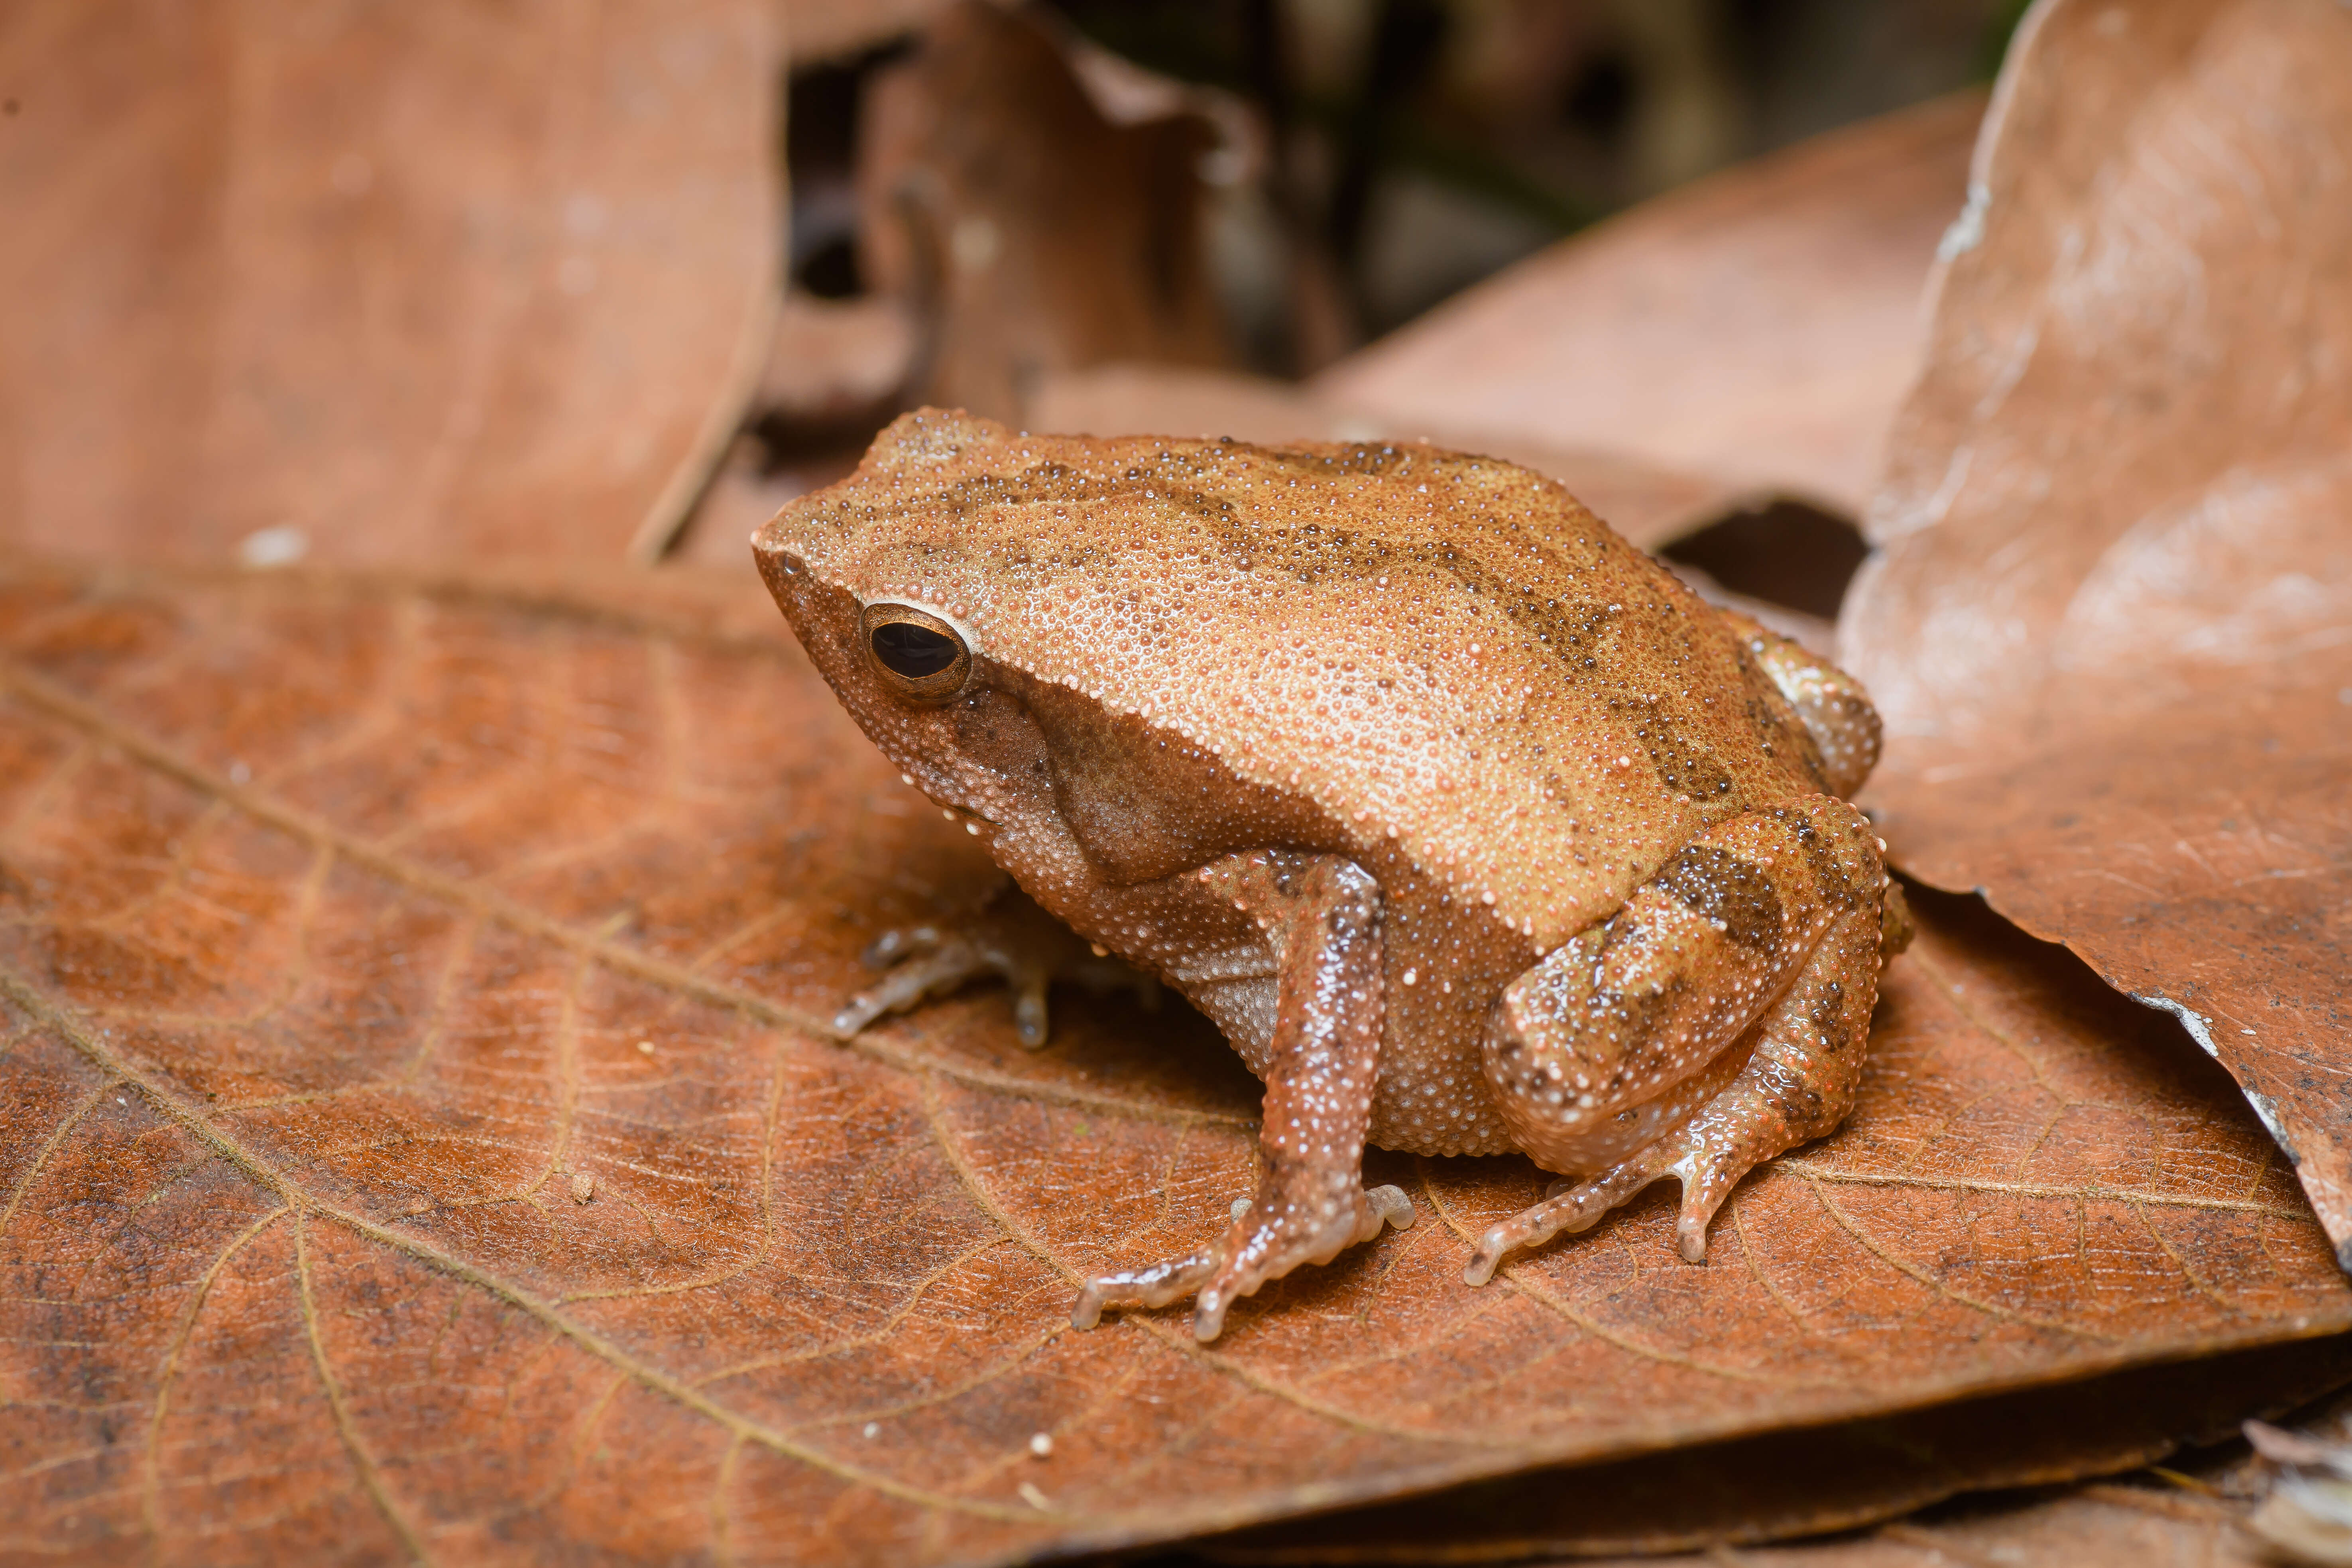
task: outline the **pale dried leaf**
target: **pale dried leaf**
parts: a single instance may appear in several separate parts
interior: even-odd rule
[[[1940,237],[1962,208],[1967,162],[1983,100],[1970,92],[1846,129],[1683,188],[1509,268],[1320,374],[1314,384],[1333,401],[1403,426],[1432,426],[1569,450],[1599,449],[1738,489],[1788,492],[1852,516],[1859,513],[1877,471],[1884,434],[1919,363],[1920,295]]]
[[[1849,599],[1843,660],[1864,679],[1888,722],[1888,753],[1867,795],[1903,868],[1946,888],[1975,888],[2031,931],[2067,942],[2115,985],[2178,1016],[2231,1071],[2289,1153],[2342,1258],[2352,1265],[2352,9],[2327,0],[2064,0],[2038,8],[2012,54],[1979,154],[1979,226],[1942,280],[1928,368],[1905,412],[1869,530],[1879,549]]]

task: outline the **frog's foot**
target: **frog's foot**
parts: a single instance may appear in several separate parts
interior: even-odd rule
[[[1327,1264],[1349,1247],[1378,1237],[1386,1224],[1408,1229],[1415,1213],[1404,1192],[1391,1185],[1365,1190],[1351,1181],[1344,1191],[1326,1183],[1284,1182],[1270,1173],[1257,1199],[1239,1205],[1233,1225],[1213,1247],[1177,1261],[1098,1277],[1085,1284],[1071,1314],[1074,1327],[1094,1328],[1105,1308],[1161,1307],[1195,1294],[1193,1331],[1203,1343],[1218,1337],[1230,1305],[1305,1263]]]
[[[1482,1235],[1465,1278],[1483,1284],[1508,1251],[1590,1226],[1662,1176],[1675,1175],[1684,1186],[1677,1247],[1688,1261],[1704,1260],[1707,1223],[1734,1185],[1759,1163],[1833,1129],[1851,1106],[1860,1073],[1882,952],[1884,875],[1867,822],[1844,802],[1819,795],[1720,823],[1674,858],[1607,924],[1564,945],[1505,990],[1486,1038],[1486,1068],[1498,1104],[1518,1144],[1549,1168],[1599,1173]]]
[[[851,998],[834,1016],[834,1026],[845,1035],[857,1033],[884,1014],[907,1012],[927,998],[945,994],[977,978],[1001,977],[1013,991],[1016,1034],[1023,1047],[1035,1050],[1045,1043],[1048,1029],[1047,994],[1053,981],[1073,981],[1098,993],[1131,986],[1147,1005],[1157,1002],[1157,984],[1150,976],[1094,950],[1021,893],[1006,889],[972,916],[952,927],[927,924],[885,931],[863,954],[869,966],[889,971],[882,980]]]
[[[1883,722],[1857,680],[1823,658],[1735,611],[1723,613],[1742,634],[1748,650],[1794,710],[1816,750],[1824,787],[1832,795],[1849,798],[1861,787],[1880,756]]]

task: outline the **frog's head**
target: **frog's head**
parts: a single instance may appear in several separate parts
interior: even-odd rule
[[[902,416],[879,436],[852,479],[790,503],[751,538],[761,575],[801,643],[856,722],[917,786],[938,803],[992,822],[1006,803],[994,798],[1006,752],[1024,749],[1019,709],[996,690],[982,630],[975,625],[978,544],[937,527],[949,465],[972,448],[1008,440],[1004,427],[967,415],[927,409]]]
[[[1150,755],[1189,747],[1257,786],[1293,790],[1369,823],[1414,820],[1429,780],[1475,773],[1482,732],[1517,723],[1559,658],[1498,589],[1560,559],[1532,553],[1520,516],[1558,513],[1554,540],[1592,554],[1591,517],[1533,475],[1419,447],[1315,444],[1270,450],[1227,441],[1028,436],[964,414],[924,409],[894,421],[847,479],[789,504],[752,542],[764,578],[803,646],[862,729],[935,802],[1003,824],[1026,780],[1063,763],[1063,782],[1148,729]]]

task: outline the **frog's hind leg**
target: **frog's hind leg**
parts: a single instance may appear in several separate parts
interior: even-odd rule
[[[1660,1177],[1674,1174],[1684,1187],[1678,1247],[1691,1262],[1704,1260],[1707,1223],[1735,1184],[1759,1163],[1833,1129],[1850,1109],[1859,1078],[1880,961],[1884,871],[1868,822],[1842,800],[1813,796],[1722,822],[1676,856],[1606,924],[1558,949],[1504,992],[1486,1037],[1486,1073],[1517,1142],[1548,1168],[1598,1173],[1483,1234],[1465,1277],[1483,1284],[1506,1253],[1591,1225]]]
[[[1193,1328],[1200,1342],[1216,1339],[1231,1304],[1304,1263],[1328,1263],[1346,1248],[1412,1222],[1411,1201],[1396,1187],[1363,1188],[1362,1151],[1377,1080],[1384,1008],[1380,888],[1367,872],[1338,857],[1270,851],[1231,858],[1197,873],[1204,882],[1252,915],[1277,950],[1278,994],[1260,1140],[1263,1171],[1255,1200],[1236,1208],[1225,1234],[1202,1251],[1182,1258],[1087,1281],[1072,1314],[1076,1327],[1092,1328],[1106,1307],[1160,1306],[1196,1294]]]

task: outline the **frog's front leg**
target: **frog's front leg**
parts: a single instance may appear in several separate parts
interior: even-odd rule
[[[1159,989],[1151,977],[1089,946],[1067,927],[1044,911],[1008,880],[976,911],[954,922],[887,929],[863,955],[868,966],[887,971],[878,982],[849,999],[833,1017],[834,1027],[845,1036],[855,1035],[886,1013],[906,1013],[925,1000],[954,991],[972,979],[1002,977],[1013,992],[1016,1037],[1024,1048],[1038,1049],[1046,1042],[1048,986],[1056,980],[1076,983],[1098,994],[1127,987],[1148,1005],[1156,1005]]]
[[[1162,1306],[1197,1292],[1192,1327],[1199,1341],[1214,1340],[1232,1303],[1306,1262],[1327,1263],[1349,1247],[1378,1236],[1385,1221],[1404,1229],[1412,1220],[1412,1205],[1399,1188],[1363,1189],[1360,1161],[1376,1086],[1384,1012],[1380,889],[1355,862],[1335,856],[1263,852],[1223,860],[1198,873],[1202,882],[1255,918],[1276,954],[1276,1017],[1267,1060],[1260,1149],[1264,1167],[1255,1197],[1213,1246],[1183,1259],[1094,1279],[1084,1287],[1072,1314],[1076,1327],[1093,1327],[1106,1306]]]
[[[1853,1105],[1881,960],[1884,870],[1870,824],[1846,802],[1819,795],[1722,822],[1677,854],[1607,922],[1559,948],[1504,991],[1485,1040],[1485,1071],[1517,1143],[1545,1167],[1591,1177],[1483,1234],[1465,1277],[1483,1284],[1507,1252],[1589,1226],[1661,1176],[1677,1176],[1683,1190],[1677,1244],[1688,1261],[1704,1260],[1707,1222],[1738,1179],[1759,1163],[1833,1129]]]

